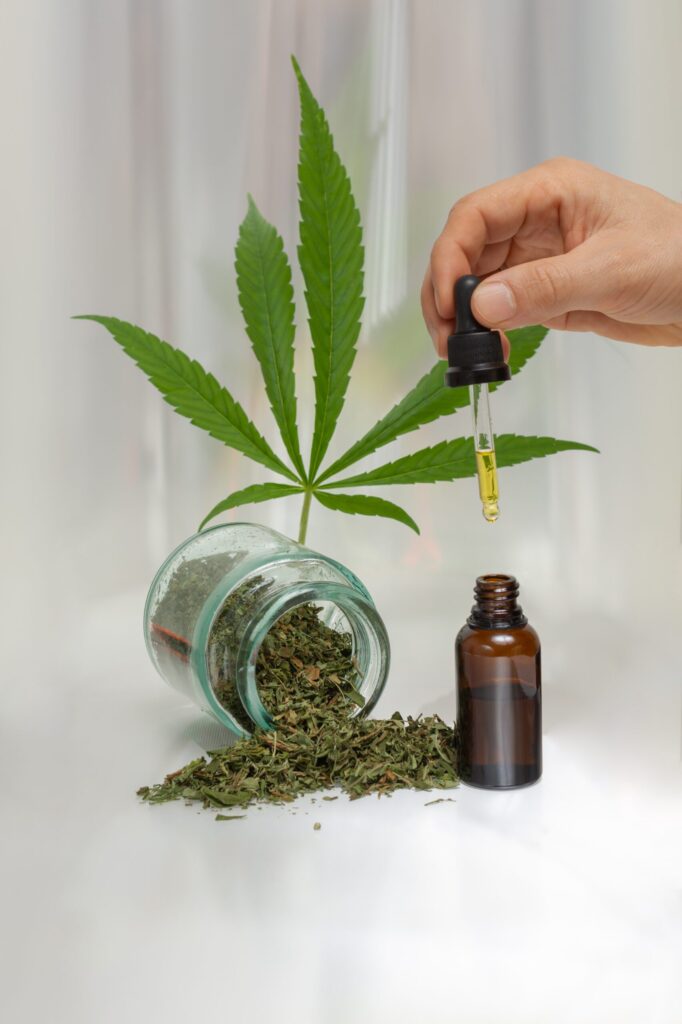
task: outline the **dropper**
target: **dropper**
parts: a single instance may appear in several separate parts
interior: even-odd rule
[[[448,338],[448,368],[445,378],[446,385],[450,387],[469,386],[473,423],[473,437],[480,496],[484,518],[489,522],[495,522],[499,515],[497,471],[489,397],[489,384],[511,379],[511,372],[504,358],[500,333],[480,324],[473,315],[471,308],[471,296],[481,280],[473,274],[457,278],[454,295],[456,316],[455,332]]]

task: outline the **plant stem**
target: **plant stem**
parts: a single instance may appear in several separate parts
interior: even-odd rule
[[[312,494],[312,490],[306,490],[304,496],[300,521],[298,541],[300,544],[304,544],[306,539]]]

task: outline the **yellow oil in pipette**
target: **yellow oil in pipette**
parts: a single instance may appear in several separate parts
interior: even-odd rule
[[[455,331],[447,338],[448,366],[445,376],[445,385],[452,388],[468,386],[472,416],[474,452],[480,499],[484,518],[491,523],[496,522],[500,516],[495,441],[490,413],[489,388],[512,378],[510,369],[504,357],[503,339],[499,332],[486,327],[477,320],[471,306],[473,294],[481,281],[476,275],[468,274],[457,278],[454,289]]]
[[[497,470],[495,454],[494,450],[476,450],[476,462],[480,497],[484,518],[489,522],[495,522],[499,515]]]

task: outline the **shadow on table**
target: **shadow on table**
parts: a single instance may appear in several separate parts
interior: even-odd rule
[[[194,743],[205,751],[221,749],[234,745],[237,738],[232,732],[213,719],[207,714],[202,714],[183,724],[177,730],[176,741],[181,744]]]

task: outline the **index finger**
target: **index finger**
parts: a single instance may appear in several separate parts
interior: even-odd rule
[[[486,247],[512,239],[523,225],[528,213],[529,206],[540,194],[542,203],[550,207],[555,206],[557,193],[551,186],[546,170],[536,167],[466,195],[452,207],[444,229],[434,245],[431,253],[430,272],[438,313],[443,319],[450,320],[454,317],[453,289],[455,281],[461,274],[474,273]]]

